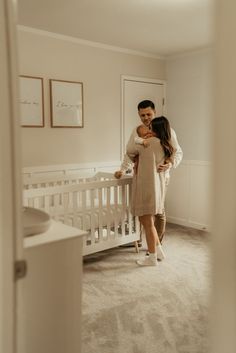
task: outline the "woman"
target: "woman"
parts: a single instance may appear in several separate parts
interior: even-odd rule
[[[133,178],[131,211],[134,216],[139,216],[139,219],[144,228],[145,232],[149,255],[142,260],[137,261],[138,265],[143,266],[157,266],[157,258],[161,260],[165,257],[158,236],[154,223],[154,214],[163,214],[165,195],[165,172],[157,173],[157,167],[165,162],[171,162],[174,151],[174,147],[170,143],[171,137],[171,133],[169,121],[163,116],[152,119],[151,126],[153,137],[148,138],[149,146],[145,148],[143,145],[137,145],[134,141],[127,145],[127,153],[133,161],[138,154],[139,161],[137,170]]]

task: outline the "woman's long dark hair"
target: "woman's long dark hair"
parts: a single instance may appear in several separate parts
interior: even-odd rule
[[[156,135],[156,137],[160,139],[160,142],[163,148],[164,152],[166,158],[171,158],[173,154],[174,150],[174,148],[170,142],[171,138],[171,131],[169,122],[167,118],[163,116],[162,116],[154,118],[151,122],[151,126],[152,130]]]

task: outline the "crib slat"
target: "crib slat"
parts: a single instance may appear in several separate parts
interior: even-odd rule
[[[107,230],[107,236],[108,240],[110,239],[111,235],[111,202],[110,198],[111,198],[110,188],[108,188],[110,187],[106,188],[106,206],[105,204],[106,212],[106,218],[107,222],[106,226]]]
[[[113,189],[114,191],[114,209],[113,213],[114,219],[114,233],[116,239],[118,236],[118,187],[116,184]]]
[[[122,193],[121,200],[122,207],[121,214],[121,223],[122,235],[125,235],[125,221],[126,205],[126,194],[125,185],[122,185],[122,191],[121,195]]]
[[[93,188],[91,191],[90,189],[90,197],[91,213],[90,219],[91,225],[91,233],[90,231],[91,244],[94,244],[95,242],[95,203],[94,205],[95,194]]]
[[[70,225],[69,217],[68,217],[69,199],[69,193],[67,192],[63,192],[62,197],[61,206],[63,210],[63,214],[62,216],[62,211],[59,211],[58,218],[61,222],[65,224]]]
[[[86,191],[84,190],[82,190],[82,214],[83,228],[84,231],[86,227],[85,228],[86,220]]]
[[[47,193],[44,197],[44,207],[45,211],[49,213],[50,215],[50,195],[47,195]]]
[[[99,241],[102,241],[103,235],[103,211],[102,194],[102,188],[99,188],[98,191],[98,221],[99,237]]]
[[[39,199],[38,197],[34,199],[33,202],[33,207],[39,209],[40,207],[40,197]]]
[[[54,209],[55,214],[54,218],[57,222],[58,220],[58,214],[60,211],[60,197],[61,195],[59,194],[57,194],[53,196],[52,205],[52,206]]]
[[[135,226],[135,224],[133,224],[133,218],[131,213],[128,208],[131,203],[131,185],[128,184],[127,186],[128,192],[127,190],[128,194],[128,203],[127,207],[128,211],[128,221],[129,235],[134,232],[133,226],[134,228]]]
[[[72,209],[71,222],[74,227],[78,227],[78,192],[74,191],[71,196],[72,202]],[[68,201],[68,206],[67,210],[68,212],[68,218],[70,218],[69,213],[70,215],[70,210],[71,204],[69,204],[69,199]]]

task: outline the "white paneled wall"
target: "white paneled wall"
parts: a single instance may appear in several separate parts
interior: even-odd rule
[[[166,199],[166,205],[167,219],[170,223],[174,223],[200,229],[210,230],[211,200],[211,166],[209,162],[203,161],[198,161],[184,160],[178,168],[171,171],[171,176]]]

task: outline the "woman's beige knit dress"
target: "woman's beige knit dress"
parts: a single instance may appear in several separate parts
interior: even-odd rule
[[[150,145],[147,147],[137,144],[133,141],[128,144],[127,149],[127,153],[132,160],[138,155],[139,159],[137,173],[133,177],[132,191],[131,212],[134,216],[162,214],[164,210],[165,190],[165,176],[164,172],[158,173],[157,170],[158,165],[164,163],[164,152],[159,139],[155,137],[149,138]]]

